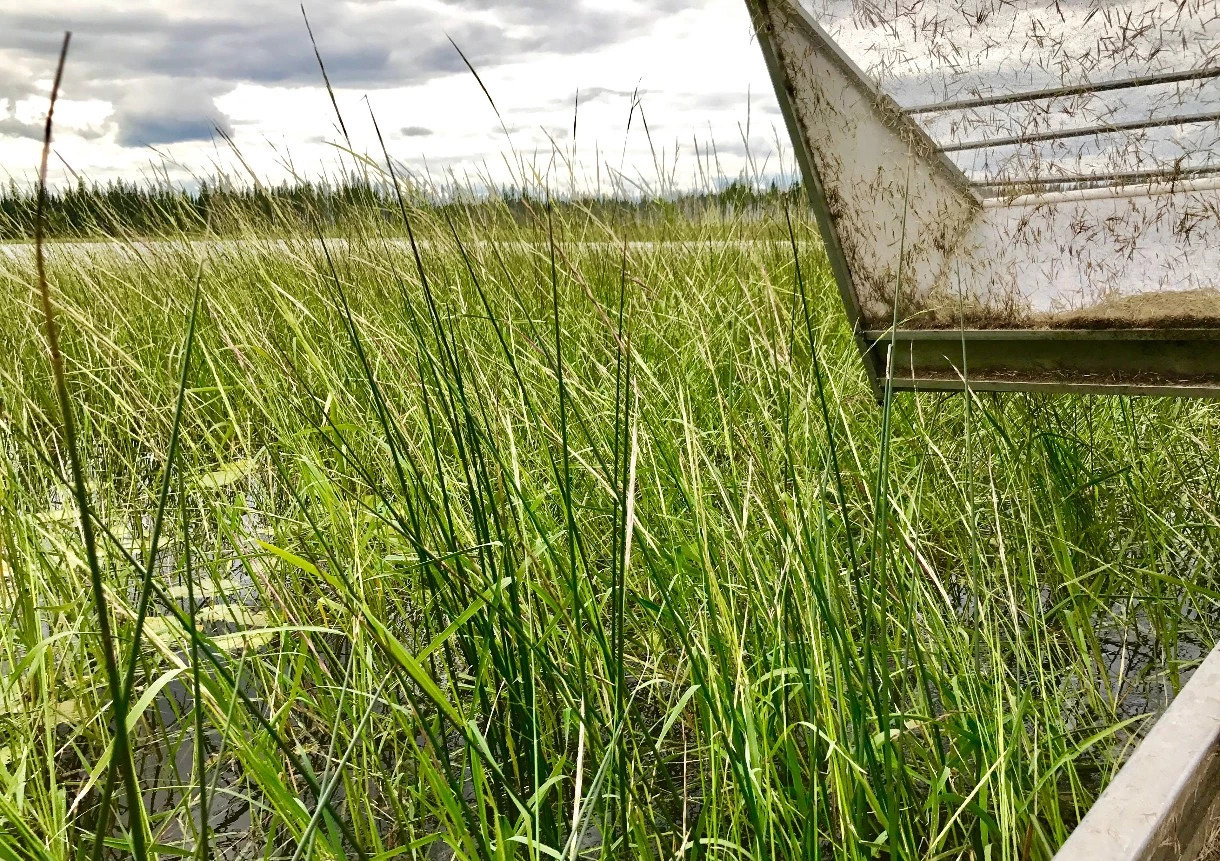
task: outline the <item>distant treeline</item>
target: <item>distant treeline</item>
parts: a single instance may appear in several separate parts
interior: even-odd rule
[[[270,232],[320,228],[329,231],[377,219],[393,225],[401,223],[397,199],[393,187],[360,181],[248,186],[202,182],[196,191],[167,184],[147,184],[118,180],[103,184],[84,182],[48,193],[45,218],[47,237],[62,239],[157,236],[248,231]],[[556,206],[584,210],[601,221],[617,225],[647,225],[667,220],[748,219],[770,213],[800,191],[799,187],[782,188],[774,183],[764,189],[736,181],[716,190],[655,198],[579,197],[556,200]],[[410,189],[403,191],[408,207],[465,214],[473,207],[488,220],[507,219],[521,223],[534,220],[545,202],[540,195],[507,189],[491,195],[467,193],[440,195]],[[20,241],[34,238],[37,202],[37,191],[12,183],[0,191],[0,241]]]

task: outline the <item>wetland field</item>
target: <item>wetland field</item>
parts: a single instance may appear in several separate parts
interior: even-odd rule
[[[751,207],[640,220],[612,209],[534,200],[434,207],[410,200],[317,226],[306,203],[271,223],[250,212],[153,236],[47,247],[45,282],[59,338],[59,388],[32,244],[6,246],[0,270],[0,859],[166,858],[353,859],[1049,859],[1220,635],[1220,405],[1206,400],[990,394],[877,397],[867,380],[812,221],[798,199],[780,195]]]

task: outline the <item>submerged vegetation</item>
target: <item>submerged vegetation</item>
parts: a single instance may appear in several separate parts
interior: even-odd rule
[[[483,202],[438,207],[390,198],[386,217],[298,225],[272,239],[256,217],[226,223],[223,241],[190,242],[194,227],[156,243],[49,249],[47,265],[83,472],[84,499],[74,492],[30,248],[0,257],[0,858],[130,855],[290,858],[1049,858],[1218,633],[1217,405],[1206,401],[1025,395],[877,398],[868,385],[811,222],[775,201],[765,221],[680,222],[683,242],[646,241],[594,206]],[[102,669],[113,654],[122,686],[114,699]],[[129,758],[113,743],[116,715],[124,713]],[[107,627],[90,596],[95,564]],[[98,536],[89,554],[77,503]]]

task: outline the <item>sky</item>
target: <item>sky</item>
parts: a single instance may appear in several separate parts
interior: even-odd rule
[[[355,152],[380,159],[370,107],[396,164],[438,188],[544,184],[554,191],[665,192],[739,178],[792,180],[796,171],[779,110],[742,0],[309,0],[305,6]],[[63,31],[74,32],[57,119],[51,180],[164,177],[189,184],[219,174],[268,182],[342,174],[354,164],[323,83],[299,4],[289,0],[0,0],[0,177],[31,182],[40,154],[42,122]],[[903,105],[977,89],[1020,88],[1220,64],[1220,0],[801,0],[865,69],[878,76]],[[1220,107],[1220,78],[1196,84],[1118,91],[1107,96],[919,118],[940,141],[1204,110]],[[1013,164],[1041,172],[1053,161],[1071,173],[1093,164],[1116,170],[1215,150],[1220,127],[1195,123],[1121,138],[1112,136],[954,156],[967,172],[999,175]],[[498,116],[462,56],[473,65],[499,111]]]
[[[712,176],[791,176],[786,133],[742,0],[311,0],[305,8],[355,152],[380,155],[369,107],[396,162],[436,184],[511,183],[524,163],[532,177],[557,186],[692,187]],[[267,181],[335,174],[351,162],[295,0],[50,0],[0,0],[0,170],[20,182],[30,180],[38,163],[47,98],[63,31],[73,33],[56,119],[56,157],[52,161],[53,181],[167,176],[182,183],[222,173]],[[499,111],[497,115],[454,43],[473,65]]]

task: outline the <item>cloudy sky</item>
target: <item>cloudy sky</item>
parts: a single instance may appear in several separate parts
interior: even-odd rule
[[[749,168],[743,136],[748,118],[753,170],[769,175],[793,170],[775,156],[775,138],[785,133],[742,0],[311,0],[305,6],[356,150],[376,151],[366,96],[396,159],[441,183],[449,173],[464,181],[507,180],[504,155],[514,152],[538,173],[568,183],[569,169],[554,153],[573,159],[586,182],[609,182],[618,171],[629,181],[656,186],[662,174],[681,187],[697,182],[702,169],[732,177]],[[242,169],[217,129],[229,134],[250,169],[266,180],[336,171],[341,139],[296,0],[64,0],[0,0],[0,169],[19,180],[29,179],[38,160],[42,121],[58,46],[65,29],[74,31],[57,119],[57,172],[101,179],[166,171],[177,180]],[[507,134],[449,38],[473,63],[504,117]],[[632,103],[637,90],[651,141]]]

